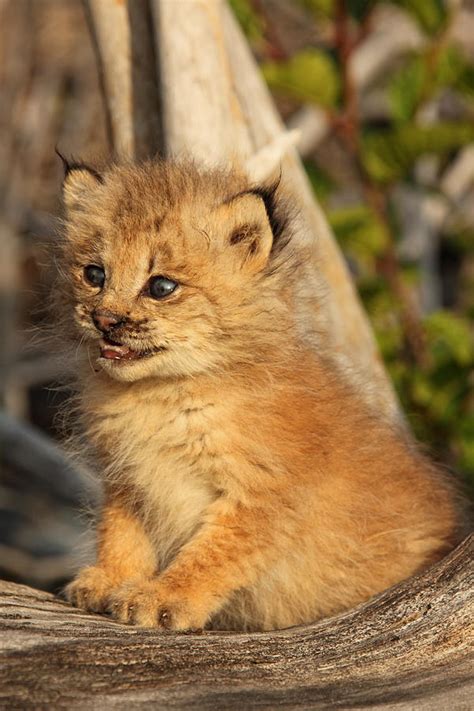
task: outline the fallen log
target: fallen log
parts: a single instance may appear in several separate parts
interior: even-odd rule
[[[0,708],[59,708],[132,709],[146,706],[177,709],[332,708],[411,709],[469,709],[474,697],[474,536],[469,537],[438,565],[394,587],[353,610],[315,624],[267,633],[242,634],[211,632],[187,634],[165,633],[128,627],[101,616],[86,614],[49,594],[11,583],[0,583]]]

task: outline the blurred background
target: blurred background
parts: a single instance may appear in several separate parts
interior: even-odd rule
[[[286,125],[300,130],[299,149],[310,180],[346,258],[371,321],[387,367],[414,432],[436,458],[457,471],[467,487],[474,491],[474,6],[473,0],[231,0],[231,5],[249,41]],[[43,256],[58,226],[62,169],[54,150],[56,145],[69,156],[92,161],[107,156],[106,128],[93,52],[80,0],[0,0],[0,576],[55,591],[69,578],[91,546],[79,510],[97,501],[98,489],[84,469],[66,459],[59,444],[64,436],[61,412],[67,405],[73,365],[62,362],[42,337],[52,274],[42,268]]]

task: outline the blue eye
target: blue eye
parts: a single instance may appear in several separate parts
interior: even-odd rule
[[[150,296],[156,299],[162,299],[168,296],[175,291],[179,284],[173,280],[167,278],[163,276],[157,276],[151,278],[149,282],[149,290]]]
[[[105,280],[105,274],[104,270],[100,267],[96,265],[87,265],[84,269],[84,276],[87,282],[91,285],[99,288],[103,287]]]

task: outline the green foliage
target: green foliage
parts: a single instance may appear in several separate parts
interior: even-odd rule
[[[451,363],[460,367],[474,367],[474,341],[469,322],[465,319],[447,311],[439,311],[430,315],[425,322],[425,330],[431,346],[431,351],[434,361],[442,367]]]
[[[438,311],[430,315],[424,322],[430,361],[423,369],[405,360],[403,353],[403,330],[397,314],[396,304],[381,280],[374,278],[362,281],[360,291],[374,327],[384,359],[411,424],[418,437],[431,445],[438,453],[449,444],[463,471],[474,473],[474,389],[471,375],[474,369],[474,347],[472,331],[468,320],[446,311]]]
[[[443,87],[450,87],[473,94],[474,86],[473,82],[474,72],[473,67],[463,55],[456,47],[448,45],[437,53],[437,61],[435,65],[434,78],[435,78],[434,85],[436,89]]]
[[[429,34],[434,34],[440,31],[443,27],[447,18],[447,9],[444,0],[392,0],[393,3],[401,7],[412,15],[417,21],[423,30]]]
[[[446,234],[446,236],[454,249],[458,254],[467,256],[473,254],[474,254],[474,226],[471,224],[466,224],[462,216],[458,216],[457,220],[454,220]],[[473,314],[474,316],[474,298],[472,301]]]
[[[459,465],[465,472],[474,472],[474,414],[471,413],[462,418],[459,423],[459,427],[453,436],[454,444],[457,450],[457,454],[459,459]],[[474,488],[474,476],[470,482],[473,490]]]
[[[474,91],[474,69],[456,48],[448,45],[440,48],[431,46],[422,54],[414,55],[407,60],[402,67],[393,73],[389,83],[389,99],[393,118],[397,121],[408,121],[412,119],[421,103],[431,98],[435,93],[443,88],[450,87],[456,89],[461,93],[470,96]]]
[[[312,12],[315,17],[315,19],[319,20],[322,18],[330,18],[334,15],[335,0],[299,0],[300,4],[307,9]]]
[[[257,13],[253,9],[250,0],[229,0],[230,5],[238,21],[250,42],[257,42],[261,40],[263,36],[263,28],[262,23]]]
[[[425,126],[420,126],[412,123],[399,125],[383,131],[370,131],[363,136],[361,159],[367,172],[374,181],[385,183],[402,178],[412,167],[417,158],[425,154],[432,153],[440,155],[459,148],[470,143],[474,140],[474,123],[446,122]]]
[[[349,13],[356,21],[360,21],[364,19],[369,13],[376,4],[376,0],[346,0],[347,4],[347,8]]]
[[[450,441],[454,452],[460,460],[460,466],[466,471],[474,472],[474,450],[472,436],[474,432],[474,391],[471,375],[474,370],[474,343],[472,331],[468,320],[446,311],[439,311],[430,315],[425,321],[425,329],[431,361],[428,367],[422,370],[418,368],[406,368],[403,374],[401,394],[415,429],[424,440],[429,441],[436,450]]]
[[[413,118],[415,111],[419,104],[425,88],[427,73],[426,64],[421,56],[414,56],[411,60],[401,67],[393,76],[389,85],[389,97],[393,118],[398,121],[407,121]]]
[[[385,251],[388,241],[388,235],[386,227],[370,208],[365,205],[357,205],[328,212],[328,218],[331,226],[345,254],[349,255],[358,259],[360,265],[374,269],[375,264],[374,260]]]
[[[304,165],[307,175],[314,191],[321,203],[324,203],[333,191],[335,187],[335,183],[334,182],[325,171],[321,170],[314,162],[306,161]]]
[[[267,62],[262,64],[262,70],[265,78],[272,90],[300,101],[314,102],[323,107],[331,107],[336,105],[340,92],[340,80],[337,67],[333,59],[327,52],[311,48],[297,53],[287,61],[277,62]]]

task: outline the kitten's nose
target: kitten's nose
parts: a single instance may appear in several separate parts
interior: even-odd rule
[[[109,310],[101,309],[96,309],[92,314],[92,318],[94,323],[98,330],[103,332],[107,332],[113,327],[123,323],[124,320],[122,316],[115,314]]]

